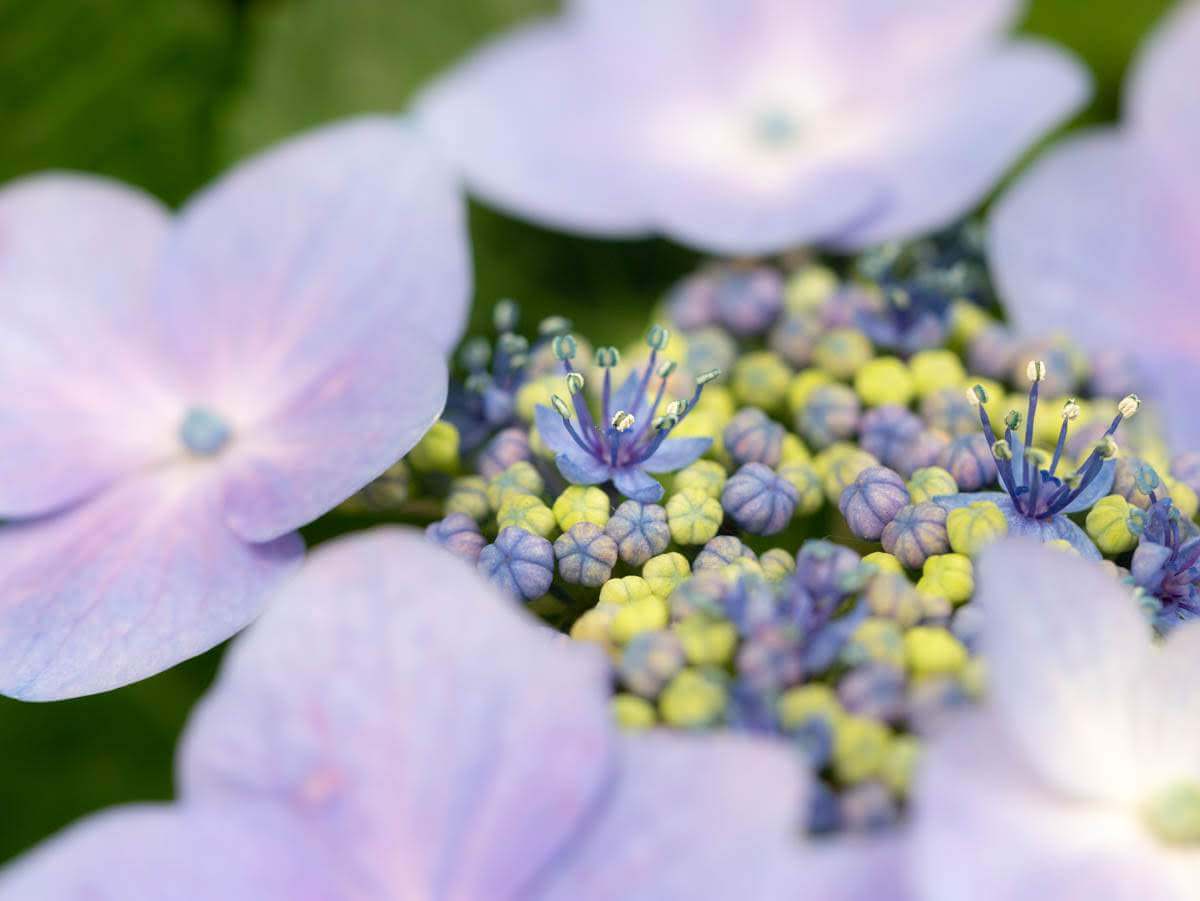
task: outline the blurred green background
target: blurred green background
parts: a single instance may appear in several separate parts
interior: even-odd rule
[[[546,0],[0,0],[0,181],[43,168],[72,168],[104,173],[135,183],[176,205],[231,162],[277,138],[327,119],[361,111],[401,109],[416,87],[486,35],[530,14],[556,7]],[[209,684],[220,658],[220,649],[145,682],[101,696],[46,705],[0,700],[0,858],[8,858],[83,814],[118,802],[171,797],[173,746],[192,704]],[[537,316],[564,310],[586,331],[613,335],[613,311],[638,304],[643,310],[626,318],[634,331],[644,322],[644,306],[691,263],[694,255],[661,241],[599,243],[554,235],[476,207],[471,218],[477,273],[478,318],[498,296],[515,296]],[[1140,39],[1167,7],[1170,0],[1033,0],[1022,30],[1057,40],[1083,56],[1097,78],[1095,100],[1072,127],[1118,117],[1121,78]]]

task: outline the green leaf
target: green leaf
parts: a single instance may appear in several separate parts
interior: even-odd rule
[[[0,80],[0,111],[6,136],[0,144],[0,180],[43,168],[70,168],[101,172],[139,185],[171,202],[178,202],[206,179],[211,167],[214,108],[234,73],[235,45],[231,10],[215,0],[87,0],[66,3],[0,0],[0,59],[5,59],[4,78]]]

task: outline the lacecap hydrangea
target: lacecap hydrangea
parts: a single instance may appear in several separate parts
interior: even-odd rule
[[[1107,363],[1087,357],[1065,336],[1022,341],[1004,325],[972,225],[916,242],[873,248],[843,266],[803,257],[705,264],[672,287],[638,344],[623,349],[591,343],[558,317],[521,332],[517,307],[504,301],[496,318],[499,336],[465,343],[451,411],[387,477],[388,488],[358,498],[432,518],[427,537],[476,564],[483,574],[557,630],[604,648],[612,664],[614,718],[626,729],[734,730],[782,737],[818,779],[804,817],[810,832],[874,832],[901,822],[924,739],[949,710],[974,703],[986,688],[977,650],[986,624],[973,601],[977,555],[1005,535],[1030,536],[1067,554],[1100,560],[1161,632],[1199,610],[1200,544],[1195,525],[1200,455],[1169,457],[1157,431],[1153,397],[1144,405]]]

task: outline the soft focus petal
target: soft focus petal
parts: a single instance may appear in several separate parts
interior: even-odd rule
[[[48,512],[80,499],[139,466],[161,457],[181,414],[168,389],[159,383],[147,341],[148,283],[169,226],[166,212],[153,198],[102,178],[58,174],[28,177],[0,189],[0,403],[0,517],[20,517]]]
[[[232,450],[233,463],[226,480],[225,511],[230,528],[248,541],[270,540],[314,520],[378,476],[416,444],[442,412],[447,394],[448,372],[443,354],[425,339],[407,332],[379,341],[376,335],[359,343],[359,351],[346,353],[305,387],[286,408],[239,440]]]
[[[538,435],[546,446],[557,454],[577,452],[581,451],[577,443],[570,436],[560,415],[550,408],[539,404],[535,409],[535,423]]]
[[[101,306],[118,315],[124,310],[145,311],[150,281],[170,225],[169,213],[159,201],[141,191],[104,177],[72,173],[51,173],[25,177],[8,183],[0,191],[0,293],[15,285],[36,285],[55,290],[72,310]]]
[[[1149,898],[1180,901],[1193,895],[1176,893],[1166,870],[1168,855],[1158,850],[1133,813],[1056,796],[1024,764],[997,722],[981,713],[958,720],[933,742],[923,763],[915,796],[913,867],[916,897],[933,901],[1026,901],[1035,897],[1095,901],[1138,901]]]
[[[1096,132],[1064,143],[1037,162],[1002,199],[992,213],[988,253],[1000,293],[1019,329],[1029,336],[1062,332],[1092,351],[1119,348],[1131,353],[1151,380],[1141,393],[1163,404],[1170,414],[1163,418],[1178,449],[1188,449],[1187,440],[1200,437],[1193,417],[1184,415],[1195,395],[1200,309],[1192,300],[1200,289],[1200,262],[1194,251],[1200,228],[1200,206],[1191,209],[1179,184],[1162,180],[1162,169],[1128,137],[1112,132]]]
[[[490,203],[557,228],[611,236],[647,231],[648,216],[619,168],[620,115],[602,82],[588,83],[584,69],[588,62],[579,34],[563,22],[546,21],[513,30],[482,49],[429,88],[416,103],[417,119],[461,169],[472,191]]]
[[[1143,678],[1139,681],[1140,697],[1136,738],[1141,761],[1153,760],[1153,766],[1143,766],[1140,772],[1146,783],[1142,793],[1147,796],[1164,787],[1164,783],[1186,779],[1200,783],[1200,693],[1195,690],[1200,677],[1200,623],[1192,622],[1178,627],[1169,635],[1160,652],[1154,655]]]
[[[437,350],[448,351],[461,332],[469,297],[469,264],[462,197],[449,170],[407,124],[397,119],[363,118],[320,129],[286,142],[242,164],[190,202],[182,212],[167,249],[159,310],[164,341],[197,397],[241,426],[252,426],[301,402],[321,378],[336,379],[349,359],[375,344],[391,347],[405,335],[422,336]],[[337,453],[317,446],[312,452]]]
[[[662,484],[655,479],[638,468],[632,466],[612,471],[612,481],[617,490],[627,498],[645,503],[654,503],[661,499],[664,490]]]
[[[654,454],[643,463],[641,468],[651,473],[670,472],[684,467],[693,462],[709,449],[712,443],[711,438],[684,438],[680,439],[666,439]]]
[[[610,467],[602,463],[594,457],[575,445],[564,452],[557,454],[555,461],[560,472],[566,479],[574,484],[583,485],[601,484],[609,479],[612,471]]]
[[[616,784],[586,831],[573,842],[550,872],[539,896],[551,899],[620,899],[652,901],[673,898],[785,898],[793,895],[804,860],[796,815],[805,808],[805,776],[797,759],[784,748],[733,736],[695,737],[660,733],[622,739]],[[832,894],[817,892],[812,898],[834,898]]]
[[[192,464],[181,464],[123,482],[81,506],[57,515],[0,529],[0,692],[23,699],[48,700],[100,692],[143,679],[211,648],[240,630],[258,614],[267,591],[298,562],[304,547],[296,534],[262,545],[247,544],[231,533],[221,520],[219,484],[212,473],[191,473]]]
[[[0,901],[216,901],[315,901],[364,899],[365,895],[338,888],[332,879],[336,862],[324,859],[321,849],[296,830],[288,819],[264,809],[196,810],[149,806],[116,808],[87,819],[54,836],[0,874]]]
[[[914,901],[918,898],[911,884],[911,850],[908,835],[859,836],[846,835],[810,842],[802,861],[795,897],[817,899],[825,901]]]
[[[843,247],[858,248],[941,227],[971,211],[1038,137],[1069,117],[1087,100],[1091,88],[1085,68],[1060,49],[1026,40],[989,53],[944,80],[926,86],[933,96],[923,96],[921,105],[908,111],[904,130],[879,150],[887,153],[867,169],[887,182],[887,203],[837,241]]]
[[[1130,780],[1138,768],[1130,747],[1136,684],[1152,651],[1149,631],[1129,590],[1097,563],[1023,540],[1003,540],[985,551],[979,566],[977,601],[985,610],[984,653],[988,665],[991,699],[1020,753],[1055,791],[1082,799],[1127,798],[1135,789]]]
[[[1138,62],[1127,85],[1127,113],[1138,136],[1152,148],[1157,158],[1171,166],[1171,178],[1191,193],[1195,211],[1200,217],[1200,169],[1196,162],[1200,157],[1200,80],[1197,76],[1197,56],[1200,52],[1200,3],[1180,2],[1164,19],[1144,45]]]
[[[606,668],[598,655],[536,626],[460,561],[425,542],[417,532],[379,530],[318,548],[257,626],[232,650],[216,687],[193,718],[182,747],[182,796],[206,802],[262,797],[285,805],[384,897],[505,897],[515,895],[573,839],[573,831],[612,775]]]

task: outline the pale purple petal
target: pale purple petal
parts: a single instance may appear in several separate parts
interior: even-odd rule
[[[654,503],[662,498],[664,490],[661,483],[635,466],[612,470],[612,481],[617,490],[627,498],[645,503]]]
[[[549,407],[538,405],[535,409],[535,423],[538,434],[544,444],[557,454],[568,454],[581,452],[581,448],[570,436],[561,416]]]
[[[886,182],[886,204],[838,239],[841,247],[858,248],[941,227],[964,215],[977,205],[1038,137],[1072,115],[1089,98],[1090,86],[1086,70],[1062,50],[1045,44],[1022,40],[980,56],[946,78],[925,83],[920,104],[907,110],[903,130],[896,133],[869,171]]]
[[[653,455],[640,466],[646,471],[653,473],[670,472],[687,466],[705,453],[713,443],[711,438],[683,438],[681,439],[666,439]]]
[[[568,481],[578,485],[594,485],[608,481],[612,473],[611,468],[580,448],[575,444],[573,447],[557,455],[555,461],[560,472]]]
[[[126,480],[83,505],[56,515],[0,529],[0,692],[27,700],[47,700],[91,694],[140,680],[205,651],[237,632],[256,617],[268,591],[298,563],[304,547],[296,534],[262,545],[247,544],[228,531],[221,520],[219,480],[213,471],[193,471],[204,464],[181,464]]]
[[[589,60],[580,35],[567,21],[545,21],[513,30],[477,52],[429,88],[416,102],[416,118],[458,166],[472,191],[490,203],[560,229],[615,236],[649,231],[650,223],[630,179],[619,158],[620,110],[601,79],[589,79]]]
[[[447,351],[460,334],[468,304],[470,275],[463,200],[447,167],[415,132],[400,119],[366,118],[340,123],[294,138],[242,164],[190,201],[181,214],[167,247],[158,311],[163,340],[200,401],[229,417],[245,430],[301,402],[322,378],[336,378],[348,359],[379,345],[390,347],[407,337],[424,337],[434,350]],[[398,419],[407,419],[412,411],[396,410]]]
[[[79,822],[50,839],[0,873],[0,901],[216,901],[364,901],[371,896],[335,881],[337,861],[327,859],[321,849],[278,812],[252,808],[194,809],[147,805],[115,808]]]
[[[382,340],[359,341],[357,352],[348,351],[301,389],[287,407],[234,441],[228,457],[224,509],[227,524],[241,537],[254,541],[269,540],[296,529],[320,516],[382,473],[417,443],[442,412],[447,394],[448,372],[443,354],[425,339],[404,332]]]
[[[1001,295],[1020,330],[1029,336],[1062,332],[1092,351],[1121,348],[1133,355],[1152,381],[1141,393],[1165,405],[1170,412],[1164,418],[1181,450],[1187,446],[1178,439],[1196,435],[1196,429],[1174,420],[1195,420],[1183,414],[1191,405],[1194,373],[1200,353],[1194,338],[1200,328],[1200,308],[1192,300],[1200,289],[1200,260],[1194,251],[1200,230],[1200,205],[1191,210],[1179,185],[1161,180],[1162,169],[1127,137],[1115,132],[1096,132],[1067,142],[1044,157],[1006,194],[992,214],[988,250]]]
[[[1144,676],[1138,681],[1143,697],[1138,707],[1138,728],[1134,731],[1140,760],[1154,760],[1153,767],[1142,767],[1140,772],[1146,783],[1141,794],[1148,796],[1164,787],[1162,782],[1186,779],[1200,783],[1200,693],[1195,690],[1200,671],[1200,623],[1190,622],[1177,627],[1167,638],[1160,652],[1154,655]]]
[[[976,502],[991,502],[1001,506],[1007,504],[1011,512],[1011,503],[1008,495],[1003,492],[963,492],[958,494],[948,495],[941,495],[934,498],[934,502],[948,511],[968,506]]]
[[[212,803],[259,798],[285,806],[342,861],[386,897],[514,897],[575,838],[573,833],[613,776],[607,669],[599,654],[541,628],[483,582],[472,569],[411,531],[387,529],[359,535],[319,547],[258,624],[233,648],[215,688],[193,716],[181,750],[181,792],[186,801]]]
[[[824,899],[828,901],[919,901],[910,879],[912,853],[907,833],[863,836],[845,835],[825,840],[817,839],[808,843],[792,897],[802,899]]]
[[[1085,532],[1065,515],[1058,515],[1045,519],[1034,519],[1017,512],[1010,499],[1006,496],[996,502],[1007,519],[1009,536],[1030,538],[1042,543],[1058,540],[1066,540],[1083,558],[1098,561],[1103,557],[1095,545]]]
[[[182,413],[169,388],[156,376],[157,360],[147,347],[148,283],[169,225],[166,211],[153,198],[105,179],[56,173],[20,179],[0,190],[0,382],[5,388],[0,410],[0,458],[5,461],[0,487],[0,517],[20,517],[49,512],[87,496],[120,476],[164,456]]]
[[[1097,563],[1022,539],[1009,539],[986,549],[979,565],[977,602],[985,609],[984,654],[988,664],[991,700],[1028,765],[1063,794],[1084,799],[1124,797],[1135,788],[1129,784],[1130,774],[1138,771],[1130,749],[1135,687],[1153,650],[1149,630],[1129,589]]]
[[[1066,514],[1081,512],[1091,508],[1099,500],[1110,493],[1114,478],[1115,464],[1112,460],[1102,463],[1099,472],[1094,479],[1074,501],[1061,511]]]
[[[1200,80],[1197,76],[1197,56],[1200,52],[1200,3],[1182,2],[1167,14],[1143,47],[1126,87],[1128,117],[1134,130],[1158,159],[1171,167],[1170,177],[1179,189],[1190,191],[1194,210],[1200,216],[1200,169],[1196,163],[1200,156]]]
[[[799,760],[782,747],[734,736],[686,736],[658,733],[621,740],[616,783],[584,833],[568,847],[535,896],[550,899],[619,899],[653,901],[675,898],[793,898],[806,859],[798,830],[798,813],[804,809],[807,779]],[[835,899],[836,880],[809,897]]]
[[[915,798],[912,865],[916,896],[929,901],[1024,901],[1035,898],[1076,899],[1091,901],[1140,901],[1147,898],[1181,901],[1193,894],[1178,894],[1169,853],[1157,847],[1133,811],[1073,802],[1039,780],[1037,774],[1024,767],[1020,756],[995,720],[979,713],[959,719],[933,742],[921,767]]]

